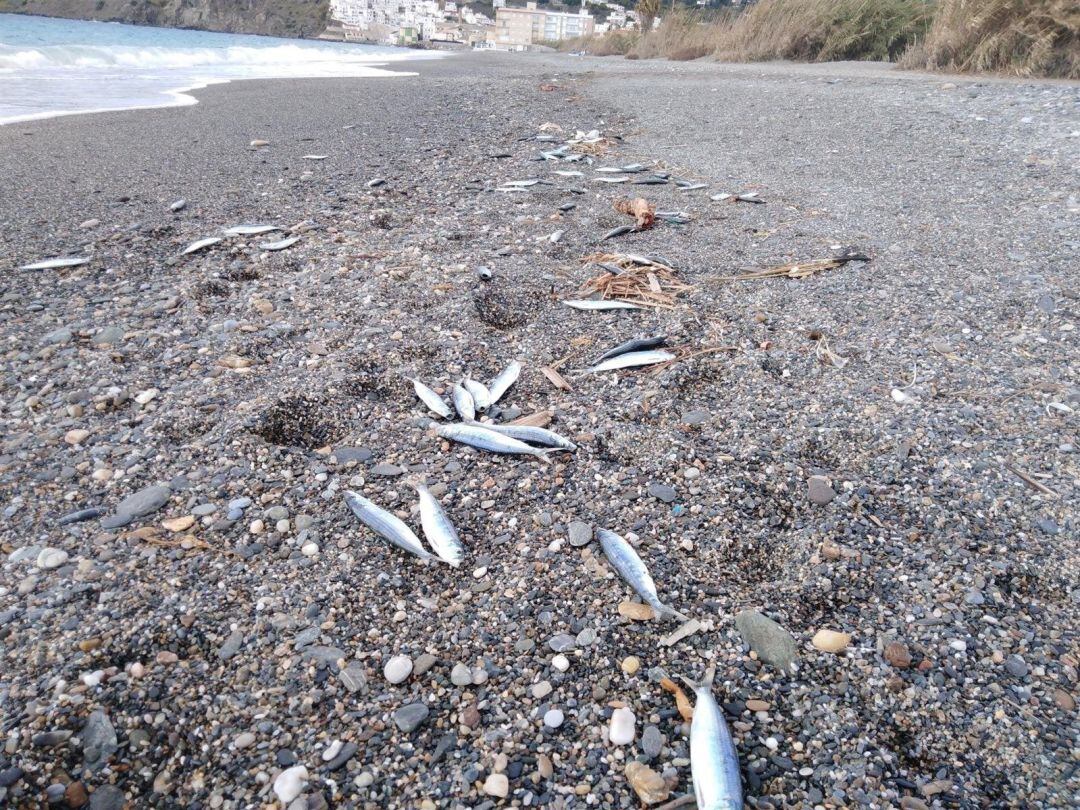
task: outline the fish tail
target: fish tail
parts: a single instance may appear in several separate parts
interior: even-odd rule
[[[677,676],[692,689],[696,690],[700,689],[711,690],[715,676],[715,665],[711,661],[701,680],[695,681],[683,675]]]
[[[682,613],[662,603],[658,602],[653,608],[659,618],[664,619],[672,618],[682,622],[689,621],[689,617]]]

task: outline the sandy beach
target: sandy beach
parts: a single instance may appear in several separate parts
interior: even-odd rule
[[[631,808],[693,796],[686,723],[662,681],[716,669],[714,692],[735,738],[748,807],[1071,807],[1080,799],[1077,767],[1080,546],[1077,542],[1080,119],[1077,83],[922,75],[870,64],[801,65],[640,62],[554,55],[467,54],[391,66],[418,76],[389,79],[243,81],[197,91],[197,106],[76,116],[0,126],[0,719],[0,805],[15,807]],[[488,454],[437,438],[407,376],[444,392],[465,374],[487,382],[516,358],[524,371],[499,404],[498,422],[542,412],[578,450],[539,459]],[[581,261],[596,252],[660,257],[688,287],[670,307],[593,313],[564,306],[599,269]],[[353,489],[420,529],[412,481],[426,481],[458,528],[467,554],[459,569],[410,557],[363,528],[342,500]],[[592,535],[602,527],[624,536],[648,566],[662,599],[695,622],[649,620]],[[678,358],[666,367],[585,374],[602,353],[627,339],[664,334]],[[599,242],[604,233],[633,221],[612,206],[618,197],[644,197],[673,220]],[[538,156],[590,129],[606,137],[573,163]],[[266,223],[282,230],[181,251],[234,225]],[[640,174],[596,171],[638,164],[686,184],[633,185]],[[36,271],[18,268],[60,255],[89,258],[81,266]],[[632,742],[611,742],[612,715],[633,712]],[[782,277],[730,279],[780,264],[804,268]],[[870,260],[813,266],[849,248]],[[765,204],[711,199],[720,193],[756,195]],[[292,235],[300,240],[277,252],[259,246]],[[555,364],[569,391],[541,371]]]

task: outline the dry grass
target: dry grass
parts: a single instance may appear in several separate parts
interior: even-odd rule
[[[623,301],[645,307],[669,309],[674,306],[676,296],[693,288],[678,279],[675,270],[660,260],[629,254],[611,254],[601,253],[588,256],[583,260],[587,265],[595,265],[601,269],[601,273],[586,282],[581,291],[584,296],[598,294],[600,299]]]
[[[925,40],[909,50],[902,60],[902,66],[964,72],[1001,72],[1024,76],[1080,78],[1080,3],[1075,0],[940,0],[938,11]]]
[[[688,61],[710,55],[716,51],[721,38],[730,27],[736,15],[729,13],[704,17],[701,13],[678,9],[664,15],[658,28],[640,39],[630,52],[633,58],[666,58],[676,61]]]
[[[615,30],[591,37],[579,37],[560,41],[557,45],[558,49],[563,52],[580,52],[595,56],[627,55],[637,43],[640,38],[640,33],[633,30]]]

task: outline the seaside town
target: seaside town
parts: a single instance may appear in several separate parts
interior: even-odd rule
[[[331,16],[335,23],[327,33],[334,38],[397,45],[428,45],[432,47],[471,47],[475,49],[527,50],[553,42],[634,27],[639,24],[639,15],[633,10],[607,0],[582,0],[579,9],[544,7],[530,1],[519,7],[508,6],[505,0],[492,0],[491,5],[458,3],[453,0],[331,0]]]

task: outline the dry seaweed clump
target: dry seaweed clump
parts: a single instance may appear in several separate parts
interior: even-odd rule
[[[345,407],[329,397],[317,394],[292,394],[284,397],[266,409],[252,429],[253,433],[269,443],[281,446],[317,449],[340,439],[347,433],[348,417]]]

